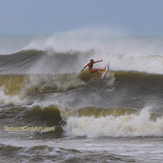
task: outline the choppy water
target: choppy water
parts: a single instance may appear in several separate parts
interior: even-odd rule
[[[62,33],[52,36],[34,36],[0,35],[0,123],[0,162],[121,162],[162,162],[163,158],[163,145],[162,141],[163,133],[163,58],[163,37],[111,37],[107,34],[97,33],[90,34],[77,31],[72,32]],[[89,61],[92,57],[95,60],[103,59],[104,61],[93,66],[103,68],[107,62],[111,63],[110,70],[105,79],[103,80],[97,78],[97,74],[90,74],[87,69],[82,73],[79,72]],[[22,126],[31,127],[55,127],[55,131],[21,131],[5,130],[5,127],[11,127],[15,129]]]

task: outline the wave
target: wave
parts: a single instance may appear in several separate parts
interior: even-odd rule
[[[20,91],[25,90],[31,90],[39,92],[45,91],[63,91],[71,88],[78,87],[81,85],[86,84],[79,78],[78,74],[72,73],[70,74],[60,74],[56,75],[46,74],[44,75],[40,74],[34,75],[17,75],[13,74],[9,75],[0,75],[0,79],[1,79],[0,83],[0,87],[3,89],[6,94],[15,95],[15,94],[19,94]]]
[[[52,54],[48,54],[51,52],[47,51],[27,50],[23,50],[16,53],[7,55],[0,55],[0,74],[53,74],[68,73],[77,72],[76,69],[78,69],[78,73],[81,68],[79,63],[80,63],[81,56],[85,54],[86,55],[85,57],[92,53],[92,52],[87,51],[89,52],[84,53],[84,54],[78,51],[69,52],[61,53],[57,53],[53,52]]]
[[[163,75],[159,74],[152,74],[137,72],[130,71],[126,72],[122,71],[118,71],[114,72],[114,75],[116,79],[116,81],[119,81],[122,85],[123,83],[126,88],[128,84],[128,87],[133,86],[131,87],[135,87],[134,89],[138,88],[139,86],[140,88],[136,90],[140,91],[138,90],[147,91],[154,91],[159,92],[162,90],[158,90],[162,88],[162,86],[163,86],[161,81],[163,80]]]
[[[0,55],[0,74],[27,74],[30,68],[43,56],[43,52],[34,50],[30,50],[26,51],[23,50],[13,54],[5,55]]]
[[[70,53],[75,54],[80,57],[80,62],[76,63],[77,62],[71,62],[71,64],[76,64],[79,66],[75,69],[79,71],[88,62],[92,58],[96,60],[103,59],[105,63],[100,63],[101,67],[105,66],[107,62],[111,62],[111,69],[115,71],[134,71],[151,73],[162,74],[163,70],[163,65],[162,67],[163,59],[163,52],[162,45],[163,41],[162,37],[130,37],[126,36],[120,37],[115,37],[108,35],[107,30],[102,31],[91,32],[91,30],[87,31],[82,31],[78,30],[73,32],[61,33],[55,35],[48,38],[42,42],[37,41],[31,42],[31,44],[24,49],[27,50],[32,50],[30,49],[45,51],[50,55],[59,54],[63,53],[66,54]]]
[[[47,94],[51,96],[56,93],[63,93],[73,89],[75,93],[79,92],[79,88],[82,87],[80,90],[80,95],[82,96],[88,91],[94,93],[90,90],[95,90],[97,97],[105,98],[106,94],[110,99],[109,101],[114,101],[113,97],[116,98],[120,97],[117,102],[121,99],[121,105],[123,101],[124,105],[128,105],[132,104],[137,105],[137,101],[140,104],[149,101],[162,104],[161,100],[163,96],[162,86],[163,87],[162,81],[163,79],[163,75],[151,74],[136,72],[111,71],[107,75],[104,80],[99,80],[97,74],[90,74],[87,70],[80,74],[76,73],[64,74],[42,74],[20,75],[13,74],[9,75],[0,75],[0,95],[1,99],[0,101],[0,105],[11,104],[23,103],[31,99],[36,99],[36,97],[40,98]],[[112,90],[112,95],[109,94],[107,95],[107,91]],[[102,90],[103,94],[100,93]],[[121,98],[123,97],[124,101]]]
[[[50,126],[61,126],[63,122],[64,123],[60,114],[59,106],[55,105],[50,105],[46,107],[42,107],[37,105],[31,106],[23,105],[21,106],[13,106],[9,109],[7,108],[3,108],[5,109],[1,110],[1,114],[3,114],[4,119],[1,121],[5,122],[3,120],[6,120],[7,123],[8,119],[12,125],[13,126],[22,126],[22,125],[34,127],[35,126],[41,126],[45,127]],[[21,118],[21,122],[20,120]]]
[[[81,51],[70,51],[57,53],[49,50],[45,51],[29,50],[23,50],[19,52],[13,54],[7,55],[0,55],[0,74],[48,74],[79,73],[80,71],[89,61],[92,58],[96,60],[102,59],[105,60],[101,63],[95,64],[95,68],[101,68],[105,67],[106,63],[110,62],[111,64],[110,70],[115,71],[135,71],[144,73],[157,74],[162,74],[163,70],[162,62],[163,58],[162,54],[152,55],[128,55],[119,53],[106,52],[102,52],[96,49],[92,49],[83,52]]]
[[[162,129],[163,122],[163,118],[162,116],[155,119],[155,120],[151,118],[150,119],[151,115],[148,108],[145,108],[140,111],[140,113],[134,114],[127,114],[123,115],[116,117],[112,115],[105,116],[101,116],[97,118],[94,116],[71,117],[69,117],[67,121],[67,125],[64,128],[68,135],[79,136],[85,136],[90,138],[107,136],[105,137],[124,137],[153,136],[163,136],[163,127]]]
[[[1,162],[6,162],[6,160],[9,162],[22,162],[22,160],[26,162],[38,162],[38,161],[42,163],[45,162],[88,162],[89,159],[89,162],[101,162],[101,160],[104,162],[108,162],[110,159],[110,162],[136,162],[134,161],[136,160],[131,157],[118,154],[112,154],[111,152],[105,151],[96,151],[96,153],[93,151],[95,147],[90,149],[91,148],[87,148],[87,150],[80,149],[74,149],[73,147],[61,146],[61,147],[49,145],[40,145],[42,144],[36,145],[29,145],[25,144],[24,146],[16,145],[15,144],[9,145],[0,144],[1,159],[0,157]]]
[[[99,108],[91,106],[92,107],[76,108],[69,108],[64,106],[56,105],[51,105],[44,107],[38,106],[40,105],[36,105],[28,108],[13,108],[9,110],[4,110],[0,112],[3,114],[3,122],[9,118],[13,126],[20,126],[26,124],[26,126],[55,126],[58,128],[55,133],[56,134],[60,133],[60,132],[64,131],[66,135],[73,136],[86,136],[90,138],[95,137],[99,137],[103,136],[110,137],[123,137],[154,136],[163,137],[163,127],[162,129],[163,121],[163,114],[159,113],[153,112],[152,108],[148,107],[144,108],[141,110],[130,108]],[[21,119],[21,121],[18,120]]]
[[[49,74],[72,73],[76,73],[80,71],[92,58],[95,60],[103,59],[105,62],[97,64],[95,67],[102,68],[109,62],[111,63],[111,70],[116,71],[134,71],[150,73],[157,74],[162,74],[163,70],[163,52],[162,45],[163,41],[162,37],[111,37],[108,35],[106,30],[102,32],[94,32],[89,34],[90,31],[85,33],[78,31],[74,32],[60,33],[50,37],[37,39],[33,41],[27,46],[23,48],[23,46],[19,52],[0,56],[0,74]]]

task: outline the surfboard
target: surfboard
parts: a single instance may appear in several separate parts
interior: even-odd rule
[[[105,67],[106,67],[106,70],[101,72],[101,76],[100,77],[101,79],[105,78],[109,70],[110,65],[110,61]]]

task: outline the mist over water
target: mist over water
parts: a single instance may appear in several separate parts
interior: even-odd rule
[[[144,160],[144,156],[140,155],[137,151],[144,152],[148,157],[148,162],[160,162],[162,159],[160,149],[162,149],[163,123],[163,86],[162,82],[163,78],[163,37],[130,37],[128,33],[123,30],[112,27],[111,28],[93,29],[89,28],[66,32],[58,33],[51,36],[0,36],[1,43],[0,48],[0,97],[1,133],[0,131],[1,154],[6,162],[8,156],[10,161],[16,160],[20,155],[25,160],[33,162],[61,161],[75,160],[76,155],[81,162],[87,161],[83,158],[87,157],[94,162],[94,157],[100,162],[101,158],[105,161],[117,160],[120,162],[138,162]],[[102,62],[95,64],[93,68],[102,68],[110,61],[110,68],[109,72],[104,80],[99,79],[96,73],[90,74],[87,68],[84,72],[80,73],[81,69],[88,63],[90,59],[99,60],[104,60]],[[4,132],[4,126],[12,126],[16,127],[23,126],[31,126],[56,127],[56,132]],[[15,155],[12,159],[4,150],[8,150]],[[157,154],[157,158],[151,155],[154,150]],[[146,144],[153,146],[153,150],[147,146]],[[129,151],[125,150],[127,145]],[[15,154],[13,148],[17,151]]]

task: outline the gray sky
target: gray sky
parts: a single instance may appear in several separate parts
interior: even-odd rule
[[[126,31],[132,35],[156,35],[163,36],[163,0],[0,0],[0,33],[3,34],[53,34],[59,32],[73,30],[81,28],[92,27],[107,27],[114,26],[118,28],[122,29]]]

